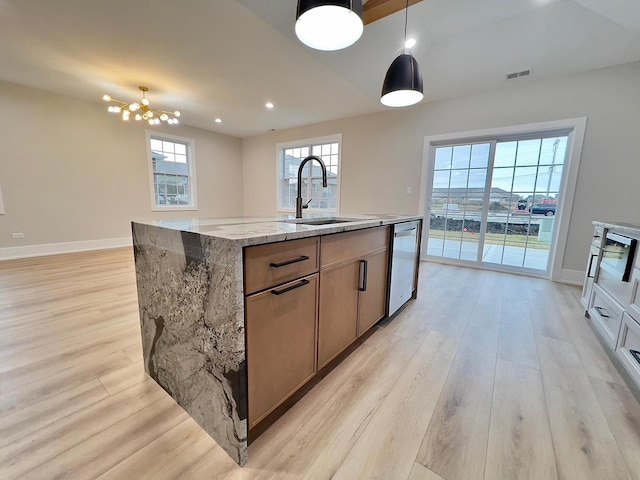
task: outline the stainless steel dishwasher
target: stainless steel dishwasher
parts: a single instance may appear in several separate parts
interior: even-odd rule
[[[418,259],[419,235],[420,221],[413,221],[396,224],[393,227],[391,265],[390,271],[391,275],[389,291],[388,316],[392,315],[410,299],[414,294],[416,278],[416,271]]]

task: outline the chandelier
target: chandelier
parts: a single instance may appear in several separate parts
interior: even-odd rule
[[[176,110],[172,112],[161,110],[157,110],[150,108],[149,101],[146,97],[147,87],[143,86],[139,86],[139,90],[142,91],[142,99],[138,102],[132,102],[130,103],[115,99],[106,93],[102,99],[107,102],[113,102],[115,105],[108,105],[107,112],[122,114],[122,121],[128,121],[133,113],[135,121],[146,121],[151,125],[157,125],[163,122],[170,124],[179,124],[178,117],[180,117],[180,112]]]

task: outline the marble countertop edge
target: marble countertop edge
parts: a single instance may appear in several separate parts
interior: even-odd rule
[[[134,223],[190,232],[225,240],[231,241],[238,246],[246,246],[339,233],[423,219],[422,215],[355,214],[342,214],[338,216],[331,216],[319,214],[310,214],[298,219],[291,215],[284,215],[272,217],[242,217],[203,219],[185,219],[146,221],[134,221]],[[299,223],[308,220],[317,220],[326,218],[342,218],[350,220],[343,223],[338,223],[322,225],[308,225]]]
[[[619,232],[624,233],[631,235],[640,236],[640,225],[637,225],[624,222],[613,222],[593,221],[592,223],[593,225],[609,229],[614,229]]]

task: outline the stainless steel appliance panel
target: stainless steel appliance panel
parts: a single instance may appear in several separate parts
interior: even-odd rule
[[[413,296],[415,285],[415,275],[418,259],[418,243],[419,233],[418,231],[420,222],[415,221],[395,224],[393,230],[391,264],[391,273],[388,314],[390,317]]]

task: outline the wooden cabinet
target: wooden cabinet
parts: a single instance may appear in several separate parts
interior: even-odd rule
[[[246,298],[246,319],[249,429],[253,427],[316,374],[316,330],[318,286],[318,274],[314,274]]]
[[[381,319],[385,316],[388,270],[388,248],[365,257],[367,271],[365,276],[366,284],[359,294],[358,325],[358,335],[361,335]]]
[[[337,234],[322,238],[320,249],[320,295],[318,341],[318,369],[322,368],[385,315],[388,263],[389,227],[377,227],[377,228]]]
[[[318,293],[318,254],[319,236],[297,240],[247,247],[244,252],[244,278],[246,298],[246,326],[248,391],[248,417],[250,430],[316,374],[317,317]]]
[[[301,239],[249,247],[245,249],[244,259],[245,279],[245,293],[250,294],[318,271],[318,252],[319,236]]]
[[[321,271],[320,276],[320,306],[318,350],[318,364],[320,369],[357,338],[358,290],[360,275],[360,262],[354,260],[333,268]]]
[[[244,264],[248,397],[248,421],[250,430],[260,424],[259,431],[279,413],[270,414],[317,375],[318,370],[326,365],[385,315],[387,295],[389,228],[385,226],[332,235],[247,247],[244,252]]]

